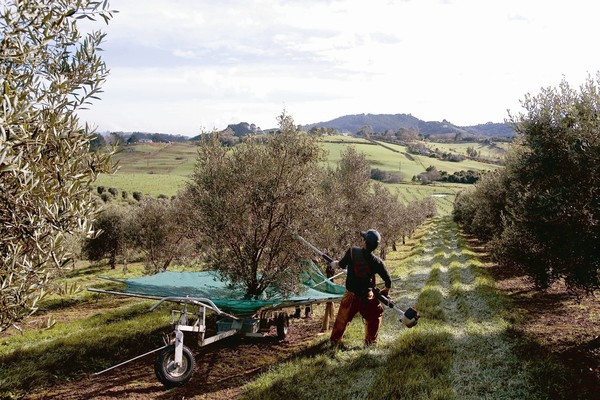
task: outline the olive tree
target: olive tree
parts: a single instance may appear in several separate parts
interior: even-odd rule
[[[484,176],[474,191],[457,196],[454,217],[467,230],[490,242],[491,255],[504,265],[518,268],[530,276],[539,287],[545,288],[560,280],[564,280],[569,288],[591,291],[600,288],[600,185],[597,178],[600,170],[600,75],[594,79],[589,77],[577,91],[564,81],[557,87],[544,89],[536,96],[527,95],[522,102],[525,112],[509,118],[517,133],[517,139],[513,144],[506,159],[504,169]]]
[[[543,288],[563,278],[569,287],[592,290],[600,288],[600,185],[598,178],[600,168],[600,73],[595,80],[591,77],[577,90],[564,81],[557,87],[544,89],[536,96],[527,95],[522,102],[525,113],[510,117],[519,137],[516,149],[506,163],[506,172],[510,186],[507,195],[503,231],[496,243],[496,257],[503,262],[523,268]]]
[[[93,261],[98,261],[107,257],[112,270],[116,268],[117,257],[123,254],[130,245],[130,235],[128,231],[131,222],[128,211],[120,206],[108,206],[96,217],[93,223],[93,228],[96,233],[94,236],[86,238],[82,248],[82,252],[87,259]]]
[[[359,232],[372,228],[377,229],[382,234],[383,242],[379,250],[381,255],[385,258],[385,251],[387,246],[392,244],[402,236],[403,227],[408,221],[402,218],[404,214],[404,207],[397,195],[393,193],[384,185],[371,179],[371,168],[365,154],[359,152],[352,146],[348,146],[341,154],[340,160],[334,169],[328,169],[322,180],[320,194],[320,207],[314,211],[319,213],[320,224],[311,231],[313,242],[333,256],[339,257],[349,246],[362,244]]]
[[[187,223],[187,216],[186,209],[178,196],[174,200],[162,198],[156,199],[149,197],[129,207],[131,215],[128,231],[128,236],[135,247],[143,253],[145,261],[145,268],[147,273],[154,273],[166,270],[174,260],[186,255],[190,246],[190,233],[196,230],[194,226]]]
[[[65,267],[69,258],[63,244],[66,233],[87,231],[96,206],[88,187],[100,172],[110,170],[110,154],[89,151],[90,141],[94,138],[92,130],[80,123],[77,112],[96,98],[108,72],[97,52],[105,34],[98,32],[81,34],[77,24],[79,18],[110,20],[112,14],[102,3],[88,0],[22,0],[2,2],[0,10],[0,175],[0,330],[5,329],[33,311],[55,272]]]
[[[190,183],[178,197],[187,200],[189,205],[183,210],[194,229],[198,234],[207,267],[216,270],[236,284],[244,288],[249,295],[257,296],[263,294],[269,288],[276,287],[283,293],[295,291],[298,286],[298,274],[301,267],[298,262],[299,252],[304,251],[291,233],[301,225],[310,225],[315,216],[314,207],[316,203],[318,182],[320,176],[319,163],[324,161],[324,152],[315,136],[301,132],[295,125],[291,116],[284,113],[278,118],[280,131],[260,136],[251,136],[245,142],[231,148],[222,146],[216,134],[203,138],[198,149],[199,153]]]
[[[348,146],[341,154],[340,160],[335,167],[327,170],[324,174],[320,188],[320,205],[316,211],[320,213],[319,217],[320,225],[311,230],[312,238],[317,245],[332,255],[337,256],[347,249],[352,244],[356,243],[360,240],[359,231],[371,228],[368,217],[372,211],[372,203],[370,171],[370,165],[364,153],[358,152],[354,146]]]
[[[454,221],[460,224],[467,233],[473,234],[483,240],[488,241],[498,237],[502,231],[502,226],[503,218],[505,214],[507,193],[510,189],[510,182],[508,179],[508,174],[503,170],[496,170],[485,173],[472,188],[465,189],[458,194],[455,200],[453,212],[453,217]]]

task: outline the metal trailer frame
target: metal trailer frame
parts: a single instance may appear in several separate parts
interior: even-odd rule
[[[158,379],[164,386],[169,387],[183,386],[191,378],[195,364],[194,358],[188,347],[184,345],[184,332],[198,333],[198,345],[202,347],[234,335],[240,335],[248,337],[263,337],[274,325],[277,330],[277,337],[281,340],[286,339],[289,323],[289,315],[282,309],[303,305],[318,304],[316,303],[339,301],[339,299],[330,299],[324,300],[308,299],[304,301],[285,302],[280,305],[263,307],[251,315],[233,315],[219,309],[214,302],[207,298],[193,297],[163,297],[91,288],[87,289],[92,292],[148,299],[158,300],[148,311],[155,311],[163,302],[171,302],[179,304],[183,309],[171,309],[171,322],[174,326],[174,330],[163,338],[164,346],[145,353],[98,372],[93,375],[99,375],[151,354],[161,352],[156,356],[155,372]],[[217,321],[217,334],[207,337],[206,315],[208,310],[226,318]],[[105,279],[122,282],[112,278],[101,277]],[[196,312],[192,312],[191,307],[197,307]]]

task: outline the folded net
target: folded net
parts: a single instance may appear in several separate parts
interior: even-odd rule
[[[329,281],[312,261],[304,261],[305,268],[300,277],[303,287],[300,293],[284,297],[278,291],[270,290],[260,298],[249,298],[243,289],[232,285],[230,281],[221,279],[216,271],[192,272],[180,272],[168,271],[149,276],[128,279],[122,282],[126,285],[125,292],[135,294],[162,297],[198,297],[210,299],[220,310],[233,314],[244,315],[255,314],[258,310],[268,307],[280,308],[297,305],[338,300],[342,297],[345,291],[345,287]]]

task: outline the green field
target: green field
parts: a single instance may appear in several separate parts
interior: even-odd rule
[[[415,184],[411,182],[412,177],[421,173],[429,166],[433,166],[440,171],[446,171],[450,174],[463,170],[473,170],[478,171],[499,168],[494,164],[489,164],[468,160],[460,162],[451,162],[428,157],[409,154],[405,146],[378,142],[374,143],[363,139],[344,136],[336,136],[323,138],[323,146],[328,151],[327,165],[334,168],[340,160],[342,152],[349,146],[354,146],[357,151],[365,154],[372,167],[391,172],[400,172],[405,180],[402,184],[387,185],[392,190],[397,190],[402,201],[407,202],[434,195],[440,214],[446,214],[451,211],[455,195],[466,186],[464,185],[438,183],[430,185]],[[191,143],[170,143],[168,144],[140,144],[125,146],[123,150],[114,157],[120,168],[114,175],[101,175],[96,182],[96,186],[112,187],[130,194],[136,191],[153,196],[164,195],[173,196],[182,188],[193,171],[197,155],[197,147]],[[457,148],[467,148],[462,144],[456,144]],[[447,146],[455,146],[454,144],[443,144]],[[427,143],[431,146],[438,143]]]
[[[191,143],[173,143],[161,144],[139,144],[125,146],[122,151],[115,155],[113,159],[118,166],[118,171],[112,175],[103,174],[98,179],[95,186],[113,187],[121,191],[126,191],[130,193],[137,191],[147,195],[157,196],[161,194],[172,196],[185,184],[187,178],[193,171],[197,155],[197,147]]]
[[[163,194],[169,196],[175,195],[180,188],[184,185],[187,180],[186,176],[150,173],[135,173],[133,172],[127,173],[120,171],[113,175],[101,175],[96,182],[97,186],[103,186],[107,188],[111,187],[116,188],[120,191],[126,191],[130,194],[137,191],[147,195],[157,196]]]
[[[488,144],[484,143],[425,143],[431,150],[452,153],[456,154],[467,155],[467,150],[470,146],[479,153],[479,157],[491,160],[499,161],[503,160],[510,143],[501,142]]]

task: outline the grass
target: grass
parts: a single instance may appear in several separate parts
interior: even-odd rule
[[[366,141],[350,143],[357,151],[365,154],[372,167],[392,172],[400,172],[404,176],[406,181],[410,181],[412,177],[424,171],[428,166],[434,166],[440,171],[446,171],[450,174],[463,170],[467,170],[471,169],[476,171],[497,169],[498,165],[488,164],[470,160],[465,160],[461,162],[452,162],[424,156],[409,154],[408,149],[404,146],[394,144],[382,143],[379,145]],[[325,142],[324,146],[329,152],[329,156],[327,162],[329,166],[334,167],[338,163],[341,158],[341,154],[349,144],[345,142],[337,143]]]
[[[133,192],[138,191],[145,195],[158,196],[162,194],[169,196],[175,195],[185,184],[189,179],[184,176],[166,174],[146,173],[125,173],[120,171],[113,175],[100,175],[96,181],[96,186],[100,186],[117,188],[120,192],[127,191],[131,200]]]
[[[80,379],[82,373],[91,373],[115,364],[115,360],[124,360],[139,354],[139,348],[149,349],[161,347],[159,334],[169,332],[170,320],[163,312],[163,318],[156,318],[161,312],[147,313],[150,302],[136,302],[115,307],[106,303],[107,309],[100,309],[85,317],[54,325],[51,329],[26,331],[23,335],[16,335],[3,339],[0,343],[0,382],[0,398],[18,398],[35,388],[45,387],[72,379]]]
[[[452,153],[456,154],[467,155],[467,149],[470,147],[477,151],[479,156],[489,160],[502,161],[510,144],[506,142],[501,142],[488,144],[481,142],[483,143],[425,143],[429,148],[435,151],[438,150],[444,152]]]
[[[341,351],[327,347],[325,340],[314,345],[321,350],[317,355],[298,359],[276,366],[245,388],[243,399],[314,399],[337,399],[342,398],[365,399],[522,399],[563,398],[553,396],[565,389],[564,379],[560,374],[542,381],[540,374],[545,364],[550,371],[565,372],[557,361],[549,358],[529,359],[523,357],[523,349],[533,344],[513,332],[509,301],[495,289],[493,282],[475,253],[466,247],[465,241],[456,240],[457,228],[448,217],[435,220],[409,250],[403,249],[397,254],[393,253],[387,261],[396,276],[403,276],[398,285],[408,291],[392,297],[405,307],[414,298],[421,315],[418,327],[408,330],[400,327],[390,311],[386,310],[380,336],[380,345],[375,348],[364,348],[360,345],[363,329],[361,321],[353,321],[344,337],[349,350]]]
[[[418,229],[405,245],[388,254],[386,262],[395,280],[391,295],[401,309],[416,304],[421,316],[418,326],[409,330],[402,326],[395,311],[386,308],[377,347],[363,347],[364,326],[360,317],[353,319],[344,336],[345,350],[330,347],[326,336],[318,336],[302,345],[299,351],[272,362],[261,374],[241,388],[241,399],[337,399],[341,398],[364,399],[536,399],[569,398],[569,389],[578,378],[518,329],[519,319],[512,311],[510,300],[498,291],[479,254],[468,246],[449,217],[433,219]],[[99,298],[81,289],[60,297],[54,294],[41,302],[41,318],[54,318],[58,321],[48,330],[29,326],[23,334],[3,333],[0,341],[0,398],[19,398],[31,391],[77,379],[162,345],[160,336],[171,331],[167,308],[148,314],[149,302],[103,296]],[[125,276],[122,270],[109,270],[104,266],[82,264],[63,276],[65,286],[97,287],[100,283],[96,275]],[[127,277],[141,274],[143,265],[131,265]]]
[[[167,144],[142,144],[130,145],[114,156],[114,161],[118,162],[119,170],[113,175],[101,175],[95,183],[95,187],[100,186],[116,188],[120,192],[127,190],[130,200],[133,192],[140,192],[147,195],[156,196],[162,195],[173,196],[184,186],[189,176],[193,171],[197,155],[197,147],[191,143],[171,143]],[[326,164],[334,168],[340,160],[342,151],[349,145],[354,146],[359,152],[363,152],[373,168],[377,168],[392,172],[401,172],[406,183],[389,185],[391,189],[403,193],[407,201],[433,194],[439,195],[446,194],[453,196],[461,189],[461,185],[436,184],[429,186],[415,185],[410,182],[412,177],[422,172],[431,165],[442,171],[453,172],[470,169],[479,171],[498,168],[499,166],[467,160],[459,163],[442,161],[437,159],[409,154],[404,146],[392,145],[386,143],[374,144],[364,139],[343,136],[325,137],[322,145],[329,153]],[[441,197],[435,199],[443,213],[448,213],[453,197],[445,199]]]

